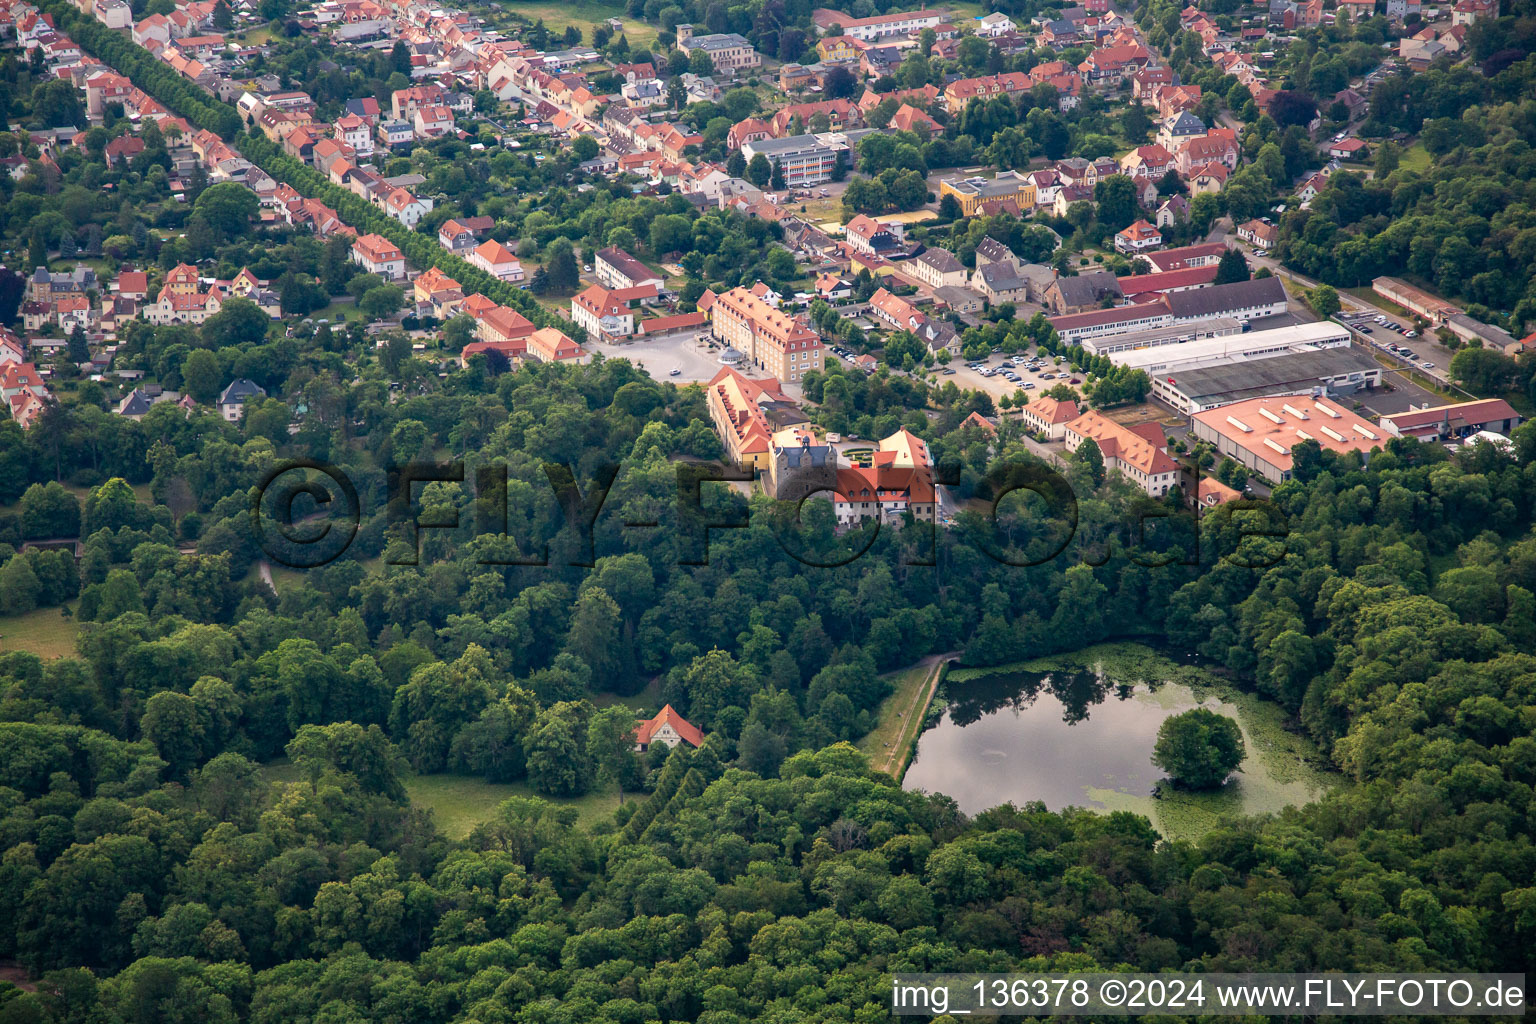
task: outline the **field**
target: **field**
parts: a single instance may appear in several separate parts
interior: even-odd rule
[[[63,616],[59,607],[46,607],[20,616],[0,618],[0,653],[8,651],[27,651],[47,660],[73,655],[78,628],[77,620]]]
[[[542,19],[546,27],[553,32],[562,32],[568,26],[573,24],[582,30],[584,44],[591,44],[591,29],[610,18],[620,18],[624,27],[623,34],[632,47],[648,47],[655,43],[658,28],[627,17],[623,4],[598,2],[594,0],[576,0],[566,3],[532,2],[515,2],[501,5],[506,12],[525,18],[531,23]]]
[[[526,783],[494,784],[478,779],[446,774],[424,776],[407,774],[403,780],[412,804],[431,811],[439,829],[450,838],[462,839],[477,825],[491,818],[495,809],[501,802],[514,797],[535,797],[557,805],[575,807],[578,813],[578,823],[585,827],[605,818],[618,806],[617,794],[607,790],[569,799],[555,799],[538,795]],[[271,784],[299,782],[301,777],[296,767],[284,758],[263,765],[263,776]],[[626,799],[632,800],[644,795],[626,794]]]

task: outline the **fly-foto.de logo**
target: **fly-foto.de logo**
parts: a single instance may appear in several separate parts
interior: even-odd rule
[[[1076,491],[1065,475],[1039,462],[1004,463],[965,483],[938,468],[881,466],[856,475],[813,464],[777,468],[771,475],[715,463],[675,460],[675,492],[655,516],[618,522],[626,531],[667,531],[679,565],[707,565],[714,531],[748,529],[759,515],[785,553],[810,568],[838,568],[870,553],[883,530],[916,531],[917,542],[903,545],[903,565],[937,566],[942,532],[946,543],[968,543],[1000,564],[1022,567],[1045,564],[1069,554],[1074,563],[1103,564],[1118,550],[1134,563],[1150,568],[1199,564],[1217,557],[1243,568],[1263,569],[1284,557],[1288,523],[1272,502],[1248,499],[1228,503],[1204,518],[1168,500],[1146,499],[1114,524],[1094,523],[1086,530]],[[549,566],[555,546],[557,564],[589,567],[595,564],[595,531],[602,517],[622,515],[607,502],[627,464],[606,462],[580,475],[565,463],[543,462],[538,473],[556,512],[555,533],[515,542],[514,508],[507,466],[416,462],[393,467],[360,486],[344,469],[316,460],[296,459],[276,464],[261,477],[252,492],[250,515],[254,541],[271,562],[297,570],[324,567],[344,555],[376,512],[365,507],[372,495],[394,537],[387,564],[419,565],[426,530],[494,541],[476,545],[475,562],[495,566]],[[423,490],[434,485],[449,487],[457,500],[423,507]],[[529,481],[520,478],[517,492],[527,496]]]

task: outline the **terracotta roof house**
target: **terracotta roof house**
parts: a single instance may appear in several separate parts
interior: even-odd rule
[[[1050,440],[1060,440],[1064,437],[1066,425],[1079,417],[1080,412],[1074,400],[1058,400],[1042,395],[1017,410],[1020,419],[1027,428],[1044,435]]]
[[[656,716],[638,722],[634,735],[636,751],[646,751],[652,743],[662,743],[669,747],[676,747],[680,741],[696,748],[703,743],[703,733],[667,704]]]

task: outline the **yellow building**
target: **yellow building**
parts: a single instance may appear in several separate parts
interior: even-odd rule
[[[789,427],[804,425],[809,421],[780,388],[777,381],[748,378],[733,369],[721,369],[707,386],[707,403],[713,424],[722,441],[727,461],[743,468],[766,470],[770,467],[772,439],[775,433]]]
[[[860,52],[853,39],[846,36],[830,36],[819,41],[815,47],[823,62],[857,61]]]
[[[939,196],[953,195],[959,204],[963,215],[969,217],[977,215],[982,203],[991,200],[1014,199],[1021,211],[1033,209],[1036,201],[1036,189],[1034,183],[1018,171],[1005,171],[992,180],[975,177],[967,178],[945,179],[940,182]]]

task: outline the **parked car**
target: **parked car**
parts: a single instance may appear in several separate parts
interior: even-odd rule
[[[1033,382],[1026,382],[1022,385],[1022,389],[1025,390],[1035,389],[1037,385]]]
[[[943,375],[953,375],[956,373],[956,369],[951,367],[946,367],[942,372]]]
[[[1413,330],[1409,330],[1404,333],[1404,337],[1409,338],[1414,338],[1418,337],[1418,332]]]
[[[1368,334],[1373,334],[1374,332],[1370,326],[1363,324],[1357,325],[1357,329],[1363,333]]]
[[[1047,372],[1039,375],[1041,380],[1051,380],[1056,378],[1056,374]]]
[[[1073,377],[1067,382],[1072,385],[1077,385],[1082,383],[1082,379],[1078,377]]]
[[[1431,369],[1435,368],[1435,364],[1432,362],[1427,362],[1427,361],[1422,364],[1423,368],[1427,369]]]

